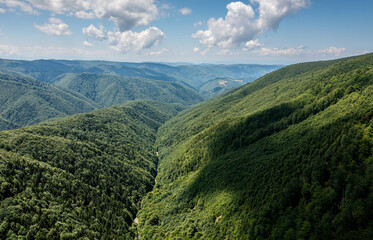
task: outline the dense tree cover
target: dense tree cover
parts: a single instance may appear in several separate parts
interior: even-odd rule
[[[178,83],[169,81],[163,81],[134,77],[126,77],[107,74],[98,74],[88,73],[74,74],[70,73],[68,74],[62,75],[56,80],[55,85],[62,87],[67,88],[82,94],[93,101],[97,103],[102,107],[107,107],[123,103],[130,100],[149,99],[170,103],[177,103],[185,105],[190,105],[198,103],[205,99],[196,91],[188,87],[183,86]]]
[[[146,102],[131,102],[127,104],[61,119],[52,120],[30,127],[0,132],[0,239],[134,239],[134,234],[130,229],[141,199],[153,186],[156,173],[157,158],[154,144],[158,127],[180,110],[180,106],[148,101]]]
[[[78,113],[87,112],[94,110],[97,104],[85,97],[75,92],[38,81],[24,75],[12,72],[0,73],[0,130],[8,129],[35,124],[50,118],[59,117],[64,117]]]
[[[226,92],[236,87],[238,87],[242,85],[243,84],[243,80],[237,80],[229,78],[218,78],[207,81],[201,84],[198,89],[201,94],[207,98],[209,98]]]
[[[289,66],[265,76],[252,83],[187,110],[168,121],[158,132],[157,145],[161,154],[155,188],[142,201],[139,216],[139,233],[142,239],[373,239],[373,54],[331,61],[300,64]]]

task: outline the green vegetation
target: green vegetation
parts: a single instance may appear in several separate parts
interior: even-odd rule
[[[209,98],[226,92],[232,89],[243,85],[243,81],[241,80],[236,80],[229,78],[217,78],[211,80],[204,83],[198,88],[200,93],[207,98]]]
[[[9,72],[7,73],[0,73],[0,130],[4,130],[19,127],[26,126],[38,123],[47,119],[58,117],[64,117],[78,113],[91,111],[95,109],[97,104],[80,94],[38,81],[24,75]]]
[[[134,235],[130,228],[137,211],[138,203],[146,193],[152,189],[156,172],[157,158],[154,144],[158,127],[181,109],[177,106],[156,102],[131,102],[127,104],[56,120],[16,130],[0,132],[0,239],[133,239]]]
[[[158,132],[157,145],[161,157],[155,187],[142,201],[139,217],[139,233],[142,239],[372,239],[373,233],[373,54],[333,61],[298,64],[287,67],[267,75],[254,82],[186,110],[163,125]]]
[[[53,119],[31,127],[0,132],[0,239],[136,239],[281,239],[373,239],[373,54],[361,56],[330,61],[297,64],[280,69],[244,86],[230,90],[177,114],[187,106],[202,101],[199,94],[177,81],[184,81],[180,76],[186,71],[184,77],[190,77],[189,84],[193,84],[198,73],[206,71],[205,77],[213,80],[201,86],[208,96],[227,89],[231,79],[243,79],[236,76],[215,79],[214,74],[227,74],[236,68],[238,76],[247,65],[221,65],[219,71],[217,65],[177,66],[149,63],[125,63],[70,61],[55,61],[74,70],[54,78],[53,82],[63,88],[53,87],[22,75],[3,70],[2,78],[8,88],[14,84],[33,86],[26,89],[64,91],[79,99],[85,99],[94,107],[103,107],[135,99],[148,98],[166,102],[138,101],[61,119]],[[152,80],[143,78],[118,76],[120,71],[138,74],[141,70],[154,77],[163,70],[171,78],[166,81]],[[13,123],[1,114],[0,124],[4,129],[13,127]],[[216,89],[222,80],[227,81],[226,89]],[[90,69],[93,73],[79,73],[78,69]],[[139,223],[133,223],[136,216]]]
[[[147,99],[170,103],[178,103],[184,105],[191,105],[203,101],[203,97],[196,91],[190,88],[186,87],[174,82],[153,80],[142,78],[126,77],[104,74],[96,74],[90,73],[74,74],[70,73],[70,74],[61,75],[55,82],[56,86],[67,88],[80,93],[95,102],[101,107],[107,107],[123,103],[130,100]]]

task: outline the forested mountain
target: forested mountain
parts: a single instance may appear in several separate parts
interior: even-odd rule
[[[186,106],[202,100],[196,92],[178,83],[175,74],[167,81],[98,73],[65,73],[54,78],[55,86],[37,81],[30,77],[4,70],[2,76],[8,90],[15,84],[37,92],[46,91],[62,91],[87,100],[94,107],[103,107],[138,98],[154,98],[160,101],[137,101],[60,119],[54,119],[30,127],[0,132],[0,239],[229,239],[373,239],[373,54],[330,61],[305,63],[288,66],[180,112]],[[95,67],[106,62],[55,61],[74,69]],[[131,68],[145,67],[156,72],[159,65],[151,63],[122,63]],[[210,91],[222,82],[239,78],[213,78],[205,87]],[[1,114],[0,125],[5,129],[15,126]],[[125,66],[115,62],[114,68]]]
[[[78,115],[16,130],[0,132],[0,239],[133,239],[134,235],[129,229],[135,217],[140,200],[153,187],[158,158],[154,146],[157,128],[180,110],[177,106],[156,102],[131,102],[127,104]]]
[[[0,73],[0,130],[10,129],[35,124],[50,118],[59,117],[64,117],[78,113],[93,111],[98,105],[92,101],[80,94],[69,90],[60,88],[49,84],[38,81],[24,75],[9,72],[7,73]]]
[[[243,80],[237,80],[229,78],[217,78],[208,81],[202,84],[198,89],[201,94],[207,98],[208,98],[221,94],[230,90],[243,84]]]
[[[55,81],[55,85],[73,90],[85,96],[95,102],[101,107],[107,107],[123,103],[127,101],[141,99],[150,99],[170,103],[179,103],[183,105],[190,105],[198,103],[204,100],[204,99],[197,91],[174,82],[154,80],[136,77],[125,77],[106,74],[97,74],[89,73],[73,74],[68,74],[62,75]]]
[[[170,120],[159,129],[157,141],[160,158],[155,188],[143,199],[139,215],[139,233],[142,239],[373,239],[373,55],[368,55],[331,61],[297,64],[278,70],[242,87],[186,110]]]
[[[140,77],[150,79],[168,81],[175,81],[179,83],[183,83],[196,89],[203,83],[212,79],[219,78],[230,78],[243,80],[242,84],[250,82],[267,73],[283,67],[279,65],[268,65],[242,64],[222,65],[224,64],[178,65],[174,66],[158,63],[139,63],[121,62],[99,61],[80,61],[58,60],[38,60],[32,61],[10,60],[0,59],[0,70],[5,69],[11,69],[14,71],[29,75],[40,81],[49,83],[53,83],[59,75],[69,73],[90,73],[109,74],[130,77]]]

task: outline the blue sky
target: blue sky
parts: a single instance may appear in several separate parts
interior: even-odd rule
[[[260,0],[238,1],[214,0],[62,0],[0,0],[0,58],[21,59],[96,59],[122,61],[194,62],[229,63],[278,63],[285,64],[316,60],[330,59],[372,52],[373,26],[373,0]]]

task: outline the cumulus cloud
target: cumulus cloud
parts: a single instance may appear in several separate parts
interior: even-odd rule
[[[318,53],[326,54],[328,55],[339,56],[345,51],[347,50],[344,48],[339,48],[332,46],[326,49],[320,50],[319,49]]]
[[[245,51],[249,51],[259,48],[263,46],[263,44],[259,43],[258,39],[254,40],[251,40],[245,43],[245,45],[243,49],[241,50]]]
[[[188,8],[181,8],[183,9],[179,9],[179,13],[181,13],[183,15],[190,15],[192,12],[192,10]]]
[[[283,18],[294,13],[307,6],[308,0],[251,0],[252,6],[258,5],[257,14],[251,5],[240,2],[232,2],[227,5],[228,12],[224,19],[222,18],[217,19],[213,18],[209,19],[207,24],[209,29],[205,30],[199,30],[191,37],[199,39],[200,44],[205,45],[209,48],[216,46],[224,49],[238,47],[248,43],[250,46],[250,41],[260,34],[272,30],[276,30]]]
[[[108,38],[110,46],[115,50],[122,53],[126,53],[132,50],[138,51],[152,47],[158,45],[161,40],[165,37],[165,34],[159,29],[155,27],[152,27],[140,32],[127,31],[123,32],[114,32],[108,31]]]
[[[121,31],[126,31],[134,27],[149,25],[151,21],[155,20],[158,15],[158,9],[153,0],[135,0],[137,1],[129,0],[48,0],[26,0],[35,8],[50,11],[59,14],[73,14],[78,17],[83,18],[93,18],[106,19],[115,22]],[[13,0],[0,0],[1,1],[15,1]]]
[[[21,11],[32,14],[37,14],[39,13],[35,10],[33,8],[31,5],[23,1],[17,0],[0,0],[0,4],[2,4],[9,8],[10,8],[11,11],[15,11],[13,10],[18,9]]]
[[[95,17],[94,13],[93,12],[79,11],[74,14],[77,18],[86,19],[94,19]]]
[[[2,14],[6,12],[6,10],[2,8],[0,8],[0,14]]]
[[[43,32],[49,35],[55,35],[59,36],[66,35],[71,35],[72,33],[69,28],[69,26],[60,19],[58,18],[49,18],[49,23],[42,25],[40,25],[34,24],[35,28],[42,32]]]
[[[88,47],[92,47],[95,45],[87,41],[84,41],[83,44],[84,46]]]
[[[85,28],[82,29],[82,33],[88,37],[88,38],[97,40],[101,41],[107,39],[107,32],[104,27],[103,25],[100,25],[99,29],[95,27],[95,26],[91,24],[89,27]]]

